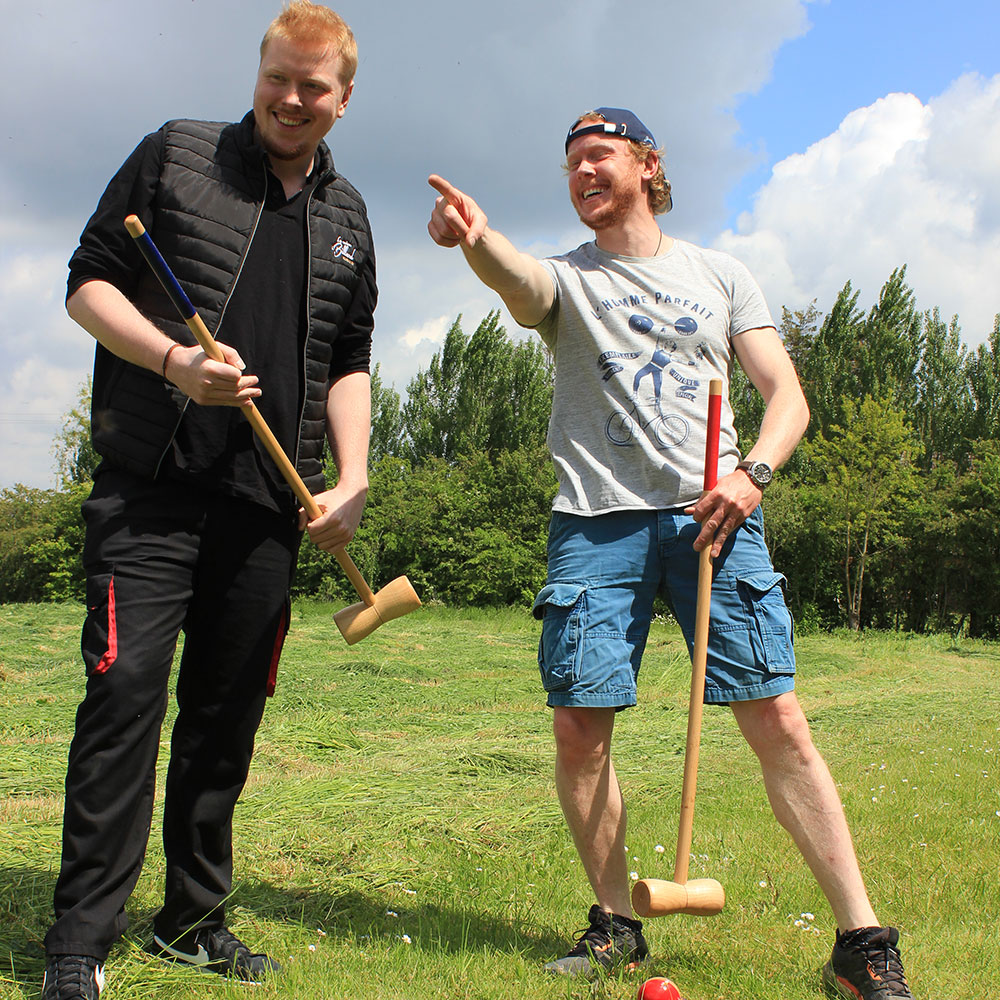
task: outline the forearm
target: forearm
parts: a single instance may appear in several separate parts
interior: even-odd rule
[[[749,460],[763,461],[773,469],[779,468],[790,458],[806,430],[809,419],[809,411],[798,381],[776,388],[768,400],[757,439],[745,457]]]
[[[367,464],[371,424],[371,402],[370,377],[367,372],[357,372],[343,376],[331,385],[327,398],[326,417],[327,436],[338,472],[338,483],[357,491],[367,492],[368,484]]]
[[[94,280],[82,285],[71,295],[66,304],[67,311],[71,318],[87,331],[105,348],[123,360],[158,373],[162,372],[163,358],[173,341],[140,313],[118,288],[106,281]]]
[[[471,248],[465,241],[459,244],[470,267],[483,283],[498,293],[516,321],[525,326],[535,326],[545,317],[552,305],[554,294],[551,278],[536,259],[517,250],[504,235],[488,227]]]

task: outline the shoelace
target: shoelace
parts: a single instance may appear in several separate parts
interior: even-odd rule
[[[892,996],[910,997],[911,995],[904,974],[900,954],[896,948],[886,942],[882,944],[873,944],[863,949],[869,963],[879,976],[887,992]]]
[[[591,923],[587,928],[576,931],[579,936],[575,945],[569,955],[589,955],[592,950],[596,951],[600,948],[606,946],[613,938],[610,928],[597,923]]]
[[[54,975],[58,997],[75,998],[82,996],[97,996],[99,992],[97,988],[95,966],[83,958],[75,956],[67,956],[59,958],[55,963]]]

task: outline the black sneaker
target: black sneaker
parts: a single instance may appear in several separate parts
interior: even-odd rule
[[[281,972],[280,966],[265,954],[253,952],[226,927],[216,929],[204,928],[180,936],[168,942],[154,933],[151,953],[162,959],[186,964],[234,978],[256,986],[263,977]]]
[[[899,937],[897,928],[859,928],[837,935],[831,958],[822,971],[824,985],[836,995],[854,1000],[890,1000],[894,998],[913,998],[906,981],[897,945]]]
[[[648,947],[642,933],[641,921],[609,913],[596,903],[588,913],[589,927],[581,932],[573,947],[565,957],[545,964],[544,971],[573,976],[590,976],[602,970],[608,972],[619,969],[630,971],[646,960],[649,954]]]
[[[69,955],[55,955],[47,957],[42,987],[41,1000],[97,1000],[104,986],[104,970],[97,960],[89,956]]]

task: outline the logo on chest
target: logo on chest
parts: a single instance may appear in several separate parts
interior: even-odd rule
[[[355,262],[356,247],[341,237],[338,237],[337,241],[331,248],[334,259],[343,258],[352,262]]]

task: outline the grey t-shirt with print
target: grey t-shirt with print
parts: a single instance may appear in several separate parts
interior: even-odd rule
[[[699,497],[703,484],[709,380],[723,379],[719,476],[732,472],[740,458],[728,394],[733,353],[732,338],[751,329],[775,326],[761,292],[745,266],[729,255],[675,239],[669,251],[654,257],[638,258],[606,253],[590,242],[567,254],[540,261],[555,281],[555,300],[551,311],[535,329],[554,356],[556,367],[554,398],[547,439],[560,483],[553,509],[587,516],[628,509],[664,509],[689,504]]]

